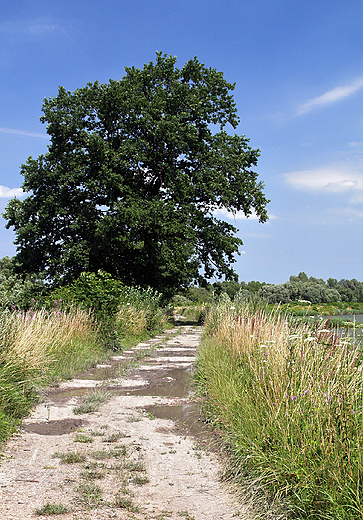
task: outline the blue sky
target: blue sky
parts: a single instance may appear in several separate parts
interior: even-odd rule
[[[283,283],[293,274],[305,271],[309,276],[343,278],[363,280],[363,249],[361,235],[363,219],[363,1],[307,0],[300,2],[293,0],[152,0],[114,1],[74,0],[14,1],[0,7],[0,195],[0,212],[4,209],[10,197],[21,194],[20,165],[31,155],[35,157],[46,152],[48,142],[44,126],[39,121],[43,98],[56,96],[60,84],[70,91],[94,81],[106,82],[123,77],[125,65],[140,67],[154,59],[156,51],[178,56],[178,67],[196,55],[203,64],[224,72],[227,81],[236,82],[234,94],[241,122],[236,132],[249,137],[251,146],[262,151],[257,169],[269,200],[270,222],[261,225],[256,219],[236,218],[235,223],[244,242],[235,267],[241,281],[259,280],[274,283]],[[0,257],[15,255],[14,234],[4,228],[5,221],[0,219]]]

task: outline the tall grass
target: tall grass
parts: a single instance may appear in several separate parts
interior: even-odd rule
[[[162,295],[151,288],[143,289],[139,287],[123,287],[122,294],[119,301],[119,307],[115,317],[117,331],[123,340],[128,337],[134,338],[138,338],[158,332],[167,328],[170,318],[167,308],[161,308],[161,301]]]
[[[198,380],[209,402],[211,419],[227,434],[226,440],[230,446],[232,464],[229,470],[246,482],[258,483],[271,498],[283,500],[285,504],[285,514],[293,518],[349,520],[363,518],[363,459],[362,455],[363,431],[363,370],[361,349],[351,343],[349,339],[343,339],[325,323],[310,325],[306,323],[295,324],[278,310],[254,309],[245,304],[226,302],[212,308],[206,321],[203,342],[198,361]]]
[[[149,288],[129,287],[119,286],[118,282],[104,276],[87,273],[73,287],[60,289],[62,298],[52,299],[52,310],[4,311],[0,311],[0,443],[13,433],[21,420],[28,412],[36,400],[41,387],[62,379],[67,379],[87,368],[108,357],[107,349],[119,350],[168,327],[169,318],[167,310],[160,307],[161,294]]]
[[[104,358],[106,353],[101,349],[96,325],[89,313],[79,310],[66,313],[42,311],[6,312],[0,314],[0,441],[4,440],[14,431],[22,417],[27,414],[37,397],[36,389],[53,381],[71,377],[76,373]]]

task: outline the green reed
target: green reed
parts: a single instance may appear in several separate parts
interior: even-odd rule
[[[198,381],[206,395],[210,417],[216,428],[224,432],[231,452],[229,473],[242,477],[245,485],[253,482],[251,489],[261,488],[272,500],[285,502],[285,514],[291,518],[352,519],[363,517],[363,505],[361,496],[363,459],[361,449],[363,438],[362,412],[363,408],[363,377],[362,350],[347,338],[343,339],[323,322],[313,325],[302,323],[295,324],[277,308],[269,311],[227,301],[211,309],[206,322],[203,342],[198,361]]]
[[[99,345],[97,326],[89,314],[80,310],[74,310],[67,313],[59,311],[53,312],[41,311],[16,312],[2,311],[0,315],[0,442],[6,439],[17,427],[21,418],[25,416],[37,398],[37,389],[53,381],[71,377],[76,373],[104,358],[105,354]]]

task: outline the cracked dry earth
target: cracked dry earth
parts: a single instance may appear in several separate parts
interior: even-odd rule
[[[24,422],[22,431],[8,442],[0,467],[0,520],[46,519],[44,505],[62,507],[64,512],[52,517],[64,520],[126,519],[161,520],[228,520],[234,518],[249,518],[246,508],[237,502],[235,494],[218,480],[219,461],[216,454],[208,450],[204,439],[203,444],[187,430],[179,427],[169,417],[182,418],[189,417],[189,424],[192,429],[198,426],[197,411],[198,407],[189,389],[188,377],[191,373],[200,338],[201,328],[183,324],[111,359],[110,365],[100,365],[75,379],[61,384],[58,388],[48,389],[42,402]],[[76,415],[73,410],[84,398],[84,394],[99,387],[109,392],[109,399],[101,405],[98,411]]]

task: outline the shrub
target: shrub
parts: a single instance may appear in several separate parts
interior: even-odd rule
[[[14,258],[5,257],[0,260],[0,310],[17,308],[26,310],[41,305],[47,292],[47,288],[44,283],[41,276],[30,274],[22,276],[16,272],[17,265]]]

